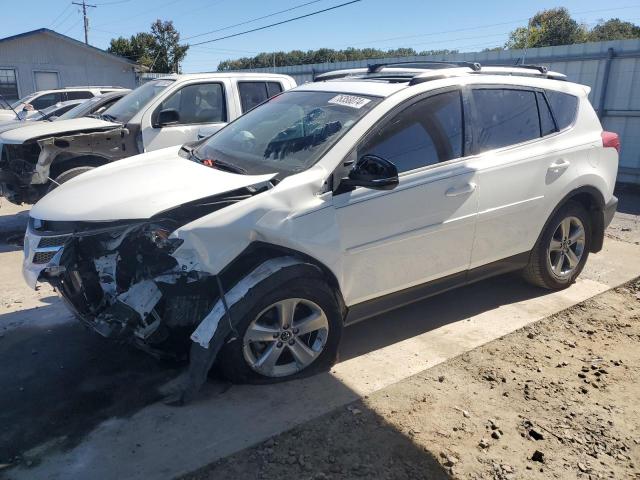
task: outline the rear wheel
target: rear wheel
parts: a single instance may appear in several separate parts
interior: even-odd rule
[[[81,174],[96,168],[91,166],[78,166],[80,167],[75,167],[60,173],[57,177],[53,179],[48,188],[47,193],[55,189],[60,185]]]
[[[586,209],[578,202],[570,201],[561,207],[548,223],[544,231],[533,250],[528,264],[524,271],[524,277],[528,282],[540,287],[550,289],[560,289],[565,288],[572,284],[581,272],[587,260],[590,248],[591,230],[590,218]]]
[[[238,303],[249,302],[247,314],[237,323],[237,339],[224,345],[219,356],[219,366],[224,376],[237,383],[271,383],[309,375],[330,368],[335,361],[342,330],[342,317],[334,293],[322,278],[297,277],[282,283],[268,279],[256,288],[262,290],[259,295],[244,299]]]

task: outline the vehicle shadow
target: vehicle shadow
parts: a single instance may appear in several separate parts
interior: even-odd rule
[[[345,329],[340,349],[340,360],[344,361],[427,332],[452,323],[463,320],[506,304],[510,304],[546,295],[552,292],[531,286],[522,280],[518,274],[507,274],[443,293],[355,324]]]
[[[51,304],[47,306],[8,313],[0,315],[0,325],[11,329],[0,332],[0,421],[0,463],[12,463],[31,448],[53,439],[62,439],[59,446],[64,448],[73,446],[102,421],[112,417],[125,417],[161,398],[156,387],[179,373],[175,365],[160,363],[153,358],[128,346],[109,341],[87,330],[71,318],[57,299],[50,298]]]

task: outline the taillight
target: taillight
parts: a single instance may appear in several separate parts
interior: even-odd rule
[[[615,148],[618,153],[620,152],[620,140],[618,134],[613,132],[603,131],[601,135],[604,148]]]

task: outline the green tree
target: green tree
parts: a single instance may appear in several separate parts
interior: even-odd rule
[[[587,30],[585,26],[580,24],[570,16],[569,12],[565,7],[560,7],[542,11],[533,16],[526,27],[521,27],[511,32],[509,39],[504,48],[516,49],[541,47],[557,45],[564,45],[584,42],[587,38]]]
[[[640,26],[627,21],[623,21],[617,18],[613,18],[606,21],[601,19],[598,23],[588,34],[588,41],[602,41],[628,39],[640,38]]]
[[[337,50],[326,48],[305,51],[297,50],[286,52],[264,52],[252,57],[246,57],[233,60],[225,60],[218,65],[218,70],[236,70],[276,66],[284,66],[345,61],[350,61],[388,57],[403,57],[421,55],[441,55],[453,53],[457,53],[457,50],[431,50],[418,53],[412,48],[403,48],[384,50],[373,48],[367,48],[359,49],[350,47],[342,50]]]
[[[151,25],[151,34],[154,38],[155,42],[153,50],[154,58],[153,71],[165,73],[171,72],[180,73],[180,65],[187,53],[189,46],[180,44],[180,35],[173,25],[173,21],[162,21],[158,19]]]
[[[189,46],[180,44],[180,35],[175,29],[171,21],[156,20],[151,26],[151,32],[141,32],[133,35],[129,38],[119,37],[111,40],[107,51],[130,59],[152,71],[162,73],[180,72],[180,64],[184,60]]]

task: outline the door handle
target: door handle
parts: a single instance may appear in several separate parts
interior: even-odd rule
[[[469,194],[476,190],[476,183],[469,182],[464,185],[460,187],[452,187],[445,191],[445,196],[450,197],[454,197]]]
[[[563,159],[559,159],[551,164],[548,168],[548,170],[554,173],[558,173],[565,170],[570,166],[570,162],[567,160]]]

